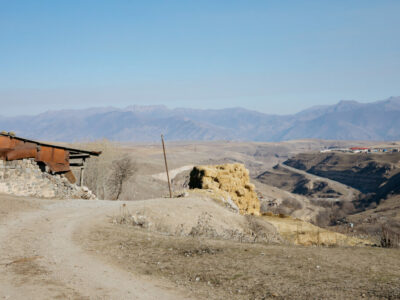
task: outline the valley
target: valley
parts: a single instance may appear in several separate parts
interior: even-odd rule
[[[102,150],[102,157],[89,159],[84,183],[103,199],[110,199],[106,183],[114,161],[128,157],[134,161],[135,173],[123,184],[120,200],[60,200],[0,195],[0,239],[1,243],[0,296],[19,299],[28,293],[34,297],[89,299],[95,298],[178,299],[259,299],[360,298],[379,299],[400,297],[398,234],[400,227],[400,200],[397,187],[400,153],[378,154],[322,153],[321,150],[331,147],[352,147],[356,142],[313,140],[304,140],[275,143],[213,142],[167,142],[167,156],[171,173],[173,198],[169,199],[162,150],[159,144],[119,144],[103,141],[74,144],[70,146]],[[260,216],[242,215],[229,208],[216,196],[206,190],[188,190],[190,174],[193,165],[237,164],[242,163],[249,171],[250,179],[260,200]],[[383,233],[391,241],[390,248],[382,244]],[[356,144],[370,146],[370,141]]]

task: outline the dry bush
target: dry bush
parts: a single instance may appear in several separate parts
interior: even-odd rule
[[[127,207],[126,204],[122,204],[118,215],[112,218],[112,222],[115,224],[122,224],[136,226],[144,228],[148,228],[151,224],[150,223],[147,219],[146,216],[139,214],[132,214]]]
[[[328,210],[323,210],[319,212],[319,213],[316,217],[315,221],[315,225],[319,226],[320,227],[325,227],[329,226],[331,222],[331,218],[330,213]]]
[[[327,201],[318,201],[312,200],[312,204],[318,205],[324,208],[318,215],[316,218],[315,226],[316,225],[320,227],[324,227],[332,225],[337,225],[337,221],[347,217],[349,215],[353,214],[356,210],[352,202],[343,202],[335,201],[337,202]]]
[[[111,167],[112,171],[108,179],[107,184],[113,200],[118,200],[121,194],[124,183],[129,179],[136,173],[138,168],[136,163],[129,157],[124,157],[124,158],[114,161]]]
[[[249,232],[250,230],[250,236],[254,239],[250,242],[264,242],[271,243],[281,242],[281,239],[279,234],[275,227],[269,223],[263,220],[256,216],[250,215],[245,215],[247,223]]]
[[[102,154],[98,157],[92,157],[87,161],[85,170],[84,185],[94,192],[96,196],[100,199],[105,199],[109,198],[111,194],[108,188],[107,182],[111,173],[113,161],[117,159],[120,155],[121,151],[120,151],[117,143],[110,141],[106,139],[102,139],[97,141],[74,144],[73,147],[75,147],[93,151],[102,151]]]
[[[285,215],[292,215],[294,212],[303,208],[302,204],[296,199],[294,198],[285,198],[279,206],[274,206],[265,208],[264,206],[262,210],[265,212],[267,210],[273,214],[276,215],[282,214]]]
[[[399,248],[400,246],[400,234],[383,225],[381,231],[380,243],[382,247],[387,248]]]

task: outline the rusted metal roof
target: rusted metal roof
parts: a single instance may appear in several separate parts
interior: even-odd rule
[[[75,178],[69,166],[81,165],[82,167],[85,159],[91,156],[99,156],[101,152],[90,151],[56,145],[44,143],[32,140],[14,136],[13,134],[7,133],[0,133],[0,159],[9,161],[29,158],[33,159],[37,162],[47,166],[53,173],[60,173],[65,174],[69,181],[73,183],[75,182]],[[70,164],[70,159],[83,159],[81,164],[74,163]]]
[[[46,146],[59,149],[63,149],[68,151],[72,154],[87,154],[91,156],[98,156],[102,153],[101,151],[95,152],[97,151],[90,151],[79,149],[61,146],[59,145],[45,143],[38,141],[28,139],[15,136],[11,134],[7,133],[1,133],[0,131],[0,136],[3,136],[10,137],[13,139],[36,144],[40,146]]]

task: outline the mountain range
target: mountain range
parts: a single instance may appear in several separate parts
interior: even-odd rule
[[[267,114],[242,108],[212,109],[191,109],[183,108],[169,109],[164,106],[130,106],[123,109],[110,107],[75,110],[68,110],[50,111],[33,116],[0,117],[0,130],[11,131],[22,137],[51,141],[63,141],[67,142],[105,138],[117,141],[141,141],[145,142],[158,141],[162,132],[168,140],[229,140],[252,141],[278,141],[310,138],[340,140],[400,140],[400,97],[392,97],[385,100],[369,103],[361,103],[354,101],[341,101],[335,105],[315,106],[292,115],[277,115]]]

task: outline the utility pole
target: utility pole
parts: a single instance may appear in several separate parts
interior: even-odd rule
[[[164,158],[166,171],[168,183],[170,198],[172,198],[171,184],[170,181],[168,167],[166,155],[166,153],[164,139],[163,135],[161,135],[161,137],[163,149]]]

